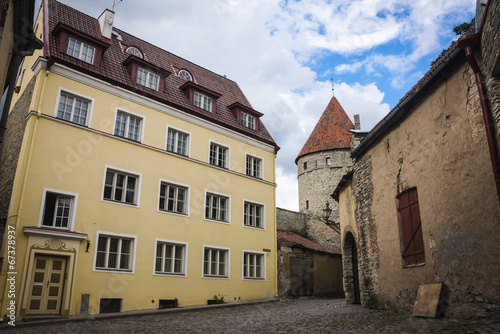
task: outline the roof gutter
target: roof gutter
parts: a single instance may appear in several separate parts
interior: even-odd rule
[[[477,34],[469,34],[461,37],[457,43],[459,48],[465,50],[466,58],[474,73],[478,90],[485,126],[491,162],[492,164],[498,198],[500,203],[500,161],[496,143],[494,125],[493,125],[491,112],[489,107],[483,77],[479,66],[473,54],[473,49],[479,45],[479,38]]]

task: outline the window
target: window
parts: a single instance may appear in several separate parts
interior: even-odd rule
[[[306,209],[309,209],[309,200],[306,200]]]
[[[261,178],[262,159],[255,157],[256,156],[247,155],[246,158],[246,175],[252,176],[254,177]]]
[[[137,81],[138,84],[148,87],[152,89],[157,90],[159,89],[159,82],[160,78],[159,75],[153,73],[142,68],[138,68]]]
[[[57,112],[57,117],[63,119],[76,123],[84,125],[87,125],[87,121],[89,116],[91,103],[89,100],[83,99],[71,94],[65,92],[61,92],[60,94],[58,107]]]
[[[112,270],[133,271],[133,266],[134,250],[135,237],[128,237],[98,234],[95,262],[95,269],[100,270]]]
[[[243,252],[243,279],[265,279],[265,257],[263,253],[259,253]]]
[[[241,117],[240,115],[241,123],[242,125],[251,129],[254,129],[255,131],[255,117],[243,112],[241,112]]]
[[[206,193],[205,214],[205,218],[207,219],[219,221],[224,222],[229,222],[229,198],[227,197],[210,193]]]
[[[186,265],[185,267],[186,259],[186,245],[160,241],[157,241],[156,245],[155,266],[155,274],[183,275],[184,276],[186,272]]]
[[[413,188],[406,191],[398,195],[399,208],[398,208],[402,231],[403,245],[402,255],[404,262],[404,267],[406,267],[423,264],[425,263],[424,245],[420,217],[418,200],[417,189]]]
[[[188,188],[181,186],[164,182],[161,182],[160,187],[159,206],[159,210],[171,212],[181,214],[187,214],[187,204]]]
[[[262,205],[249,202],[244,202],[244,226],[250,227],[263,228],[264,226],[264,206]]]
[[[304,170],[307,169],[307,162],[304,162],[303,165]]]
[[[189,134],[182,132],[172,128],[168,128],[167,133],[167,145],[166,150],[172,152],[177,153],[183,155],[188,155]]]
[[[76,208],[76,203],[77,195],[53,190],[45,189],[43,198],[39,225],[42,227],[48,227],[62,229],[72,229]]]
[[[229,278],[229,249],[221,249],[205,247],[204,250],[203,277],[214,277]]]
[[[136,141],[141,141],[142,118],[122,111],[117,111],[116,118],[114,134],[118,136],[130,139]]]
[[[192,77],[190,73],[188,71],[184,70],[180,70],[178,73],[178,76],[183,78],[189,81],[192,81]]]
[[[128,204],[138,205],[138,194],[139,182],[140,176],[130,174],[115,170],[107,169],[106,172],[104,188],[103,195],[103,199],[108,200],[115,201]]]
[[[331,159],[332,158],[328,157],[326,159],[326,165],[331,165],[332,161],[331,163]]]
[[[196,92],[194,92],[194,105],[208,111],[212,111],[212,99],[209,97],[200,93]]]
[[[92,64],[94,59],[95,49],[95,48],[89,45],[74,39],[70,37],[69,40],[67,52],[69,55],[75,57],[84,61]]]
[[[228,168],[228,156],[229,150],[228,148],[213,142],[211,142],[210,145],[210,153],[209,160],[210,164],[225,168]]]
[[[131,54],[138,57],[142,59],[143,58],[142,54],[137,48],[133,47],[129,47],[126,49],[126,53]]]

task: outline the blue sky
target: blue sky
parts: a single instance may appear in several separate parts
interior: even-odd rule
[[[281,148],[276,161],[277,193],[277,206],[292,210],[298,210],[298,195],[295,159],[331,98],[333,81],[336,96],[352,120],[354,114],[360,114],[362,130],[369,130],[397,104],[399,100],[430,69],[430,62],[457,37],[452,30],[455,25],[471,20],[475,12],[475,0],[251,0],[171,0],[165,1],[143,0],[139,1],[123,0],[116,5],[114,26],[237,82],[255,109],[265,114],[263,121]],[[114,0],[63,0],[62,2],[97,18],[106,7],[111,8]]]

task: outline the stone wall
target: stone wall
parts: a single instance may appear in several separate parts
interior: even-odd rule
[[[8,117],[4,141],[0,149],[0,213],[1,227],[2,233],[7,218],[9,205],[18,161],[24,134],[26,125],[26,116],[29,110],[30,102],[32,98],[35,81],[34,77],[23,92],[21,97],[12,109]]]
[[[301,212],[310,213],[319,217],[323,217],[323,209],[328,201],[332,210],[331,215],[329,219],[338,222],[339,218],[338,202],[332,200],[330,196],[342,177],[352,165],[349,149],[338,149],[336,150],[326,151],[308,154],[299,158],[297,162],[298,172],[299,204],[299,208]],[[331,158],[331,165],[326,165],[327,158]],[[309,209],[306,205],[307,200],[309,203]],[[307,163],[307,168],[303,168],[305,163]]]
[[[319,218],[311,217],[306,224],[307,238],[317,243],[327,247],[331,247],[336,249],[340,251],[341,247],[340,242],[340,234],[329,226],[323,221]]]
[[[276,228],[280,230],[290,231],[297,233],[301,235],[307,235],[306,223],[308,218],[308,215],[304,213],[301,213],[279,208],[276,208]]]

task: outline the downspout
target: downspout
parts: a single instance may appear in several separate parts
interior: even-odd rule
[[[483,77],[479,66],[473,54],[473,49],[479,44],[478,35],[476,34],[469,34],[461,37],[457,42],[459,48],[465,50],[465,54],[468,62],[474,72],[482,109],[490,156],[492,164],[498,199],[500,203],[500,161],[497,148],[494,127],[486,93]]]

